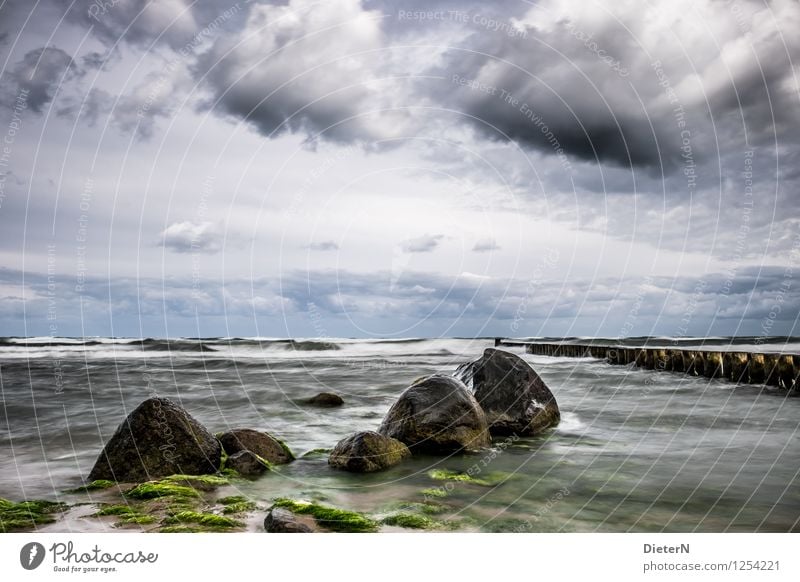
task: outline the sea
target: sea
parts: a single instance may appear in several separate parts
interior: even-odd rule
[[[227,338],[0,338],[0,497],[13,500],[40,499],[73,500],[67,491],[84,483],[96,457],[121,421],[144,399],[156,395],[174,399],[213,433],[239,427],[265,430],[285,441],[298,458],[258,479],[238,481],[231,486],[266,508],[277,496],[305,499],[375,515],[429,501],[432,488],[445,513],[436,517],[456,531],[494,532],[800,532],[800,399],[775,388],[604,363],[599,359],[536,356],[508,347],[533,366],[555,395],[562,414],[560,425],[538,437],[495,437],[493,448],[476,454],[416,456],[384,472],[365,475],[330,469],[325,451],[352,432],[377,429],[389,407],[416,378],[431,374],[448,374],[494,345],[492,338],[465,339]],[[800,354],[799,338],[627,338],[626,345],[771,351]],[[112,526],[69,514],[46,531],[91,531]],[[303,401],[321,392],[337,392],[346,403],[340,408],[312,408]],[[468,472],[481,482],[436,480],[437,471]],[[257,532],[263,515],[252,519],[247,528]],[[586,344],[587,337],[565,340]]]

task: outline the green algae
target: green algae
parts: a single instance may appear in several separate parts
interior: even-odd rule
[[[117,483],[113,481],[108,480],[100,479],[91,482],[85,485],[66,491],[69,493],[82,493],[95,491],[107,489],[115,486]]]
[[[409,529],[438,529],[442,527],[442,524],[426,516],[410,513],[397,513],[386,517],[382,521],[383,525],[396,526]]]
[[[97,512],[92,515],[93,517],[98,516],[118,516],[129,515],[138,513],[132,506],[126,505],[104,505]]]
[[[223,476],[213,475],[195,475],[175,474],[162,479],[160,483],[172,483],[182,485],[196,489],[205,491],[209,491],[228,484],[230,480]]]
[[[129,505],[116,505],[112,504],[103,506],[95,513],[90,517],[115,516],[119,517],[116,525],[129,524],[145,525],[155,523],[159,520],[151,515],[144,514],[134,507]]]
[[[232,496],[223,498],[217,500],[218,503],[224,506],[222,510],[224,514],[229,514],[244,513],[256,509],[257,505],[253,502],[242,496]]]
[[[156,517],[148,515],[138,514],[133,514],[131,515],[123,516],[118,520],[118,524],[129,524],[146,525],[156,523],[157,521]]]
[[[284,452],[287,456],[290,462],[297,459],[294,454],[288,446],[284,441],[273,436],[274,440],[278,442]]]
[[[161,481],[152,481],[143,483],[124,493],[123,495],[131,498],[145,500],[166,497],[189,498],[198,497],[199,493],[194,488],[182,485]]]
[[[294,513],[312,516],[320,526],[333,531],[354,533],[361,532],[372,532],[377,531],[379,524],[375,521],[359,513],[326,506],[315,503],[284,498],[277,498],[273,506],[287,509]]]
[[[486,487],[493,487],[509,479],[514,478],[513,474],[497,471],[493,472],[483,473],[480,477],[474,476],[464,472],[453,471],[445,469],[435,469],[428,472],[428,474],[432,479],[468,483]]]
[[[51,523],[56,520],[55,514],[64,511],[69,507],[64,503],[41,500],[34,500],[16,503],[0,498],[0,533],[33,529],[38,525]]]
[[[330,453],[332,449],[324,448],[316,448],[306,452],[302,454],[301,458],[306,458],[319,456],[326,455]]]
[[[188,524],[220,529],[227,529],[240,527],[244,526],[240,521],[227,517],[215,514],[185,510],[165,518],[163,522],[166,525],[186,525]]]

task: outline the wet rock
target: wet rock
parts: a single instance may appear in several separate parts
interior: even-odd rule
[[[242,450],[228,457],[225,464],[226,468],[232,469],[243,476],[257,476],[262,474],[269,469],[268,465],[263,462],[256,454],[248,450]]]
[[[314,527],[310,522],[314,523],[312,518],[302,518],[287,510],[279,507],[273,507],[265,517],[264,526],[267,533],[310,533],[315,531]]]
[[[89,481],[104,479],[122,482],[141,482],[174,474],[186,474],[197,475],[214,473],[220,468],[221,448],[216,438],[211,434],[182,407],[166,398],[151,398],[141,403],[119,426],[100,454],[88,477]]]
[[[396,439],[406,444],[413,453],[422,452],[437,454],[465,450],[476,450],[487,447],[491,444],[486,418],[477,401],[461,381],[451,376],[435,375],[419,379],[404,391],[386,415],[378,431],[382,435]]]
[[[460,366],[454,375],[460,379],[471,389],[485,414],[492,434],[499,435],[507,435],[516,434],[522,436],[538,434],[550,427],[557,425],[560,420],[560,413],[555,397],[532,367],[520,357],[512,353],[491,348],[486,350],[480,359]]]
[[[344,400],[339,395],[332,393],[320,393],[306,401],[306,404],[321,407],[337,407],[344,404]]]
[[[380,471],[399,463],[404,459],[410,457],[411,453],[405,444],[393,438],[387,437],[373,431],[364,431],[349,436],[339,442],[330,454],[328,462],[333,467],[353,472],[364,473]]]
[[[286,445],[268,433],[251,429],[235,429],[219,435],[219,440],[227,455],[231,456],[243,450],[248,450],[269,462],[275,464],[284,464],[292,461],[295,457]]]

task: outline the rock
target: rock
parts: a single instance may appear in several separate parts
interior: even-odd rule
[[[267,471],[269,467],[255,454],[248,450],[242,450],[228,457],[225,464],[226,467],[234,470],[242,476],[257,476],[262,474]]]
[[[387,437],[373,431],[365,431],[356,433],[342,440],[335,446],[328,459],[329,464],[333,467],[359,473],[365,473],[379,471],[400,463],[404,459],[411,456],[409,449],[401,442],[393,438]]]
[[[174,474],[198,475],[215,473],[220,468],[221,448],[217,439],[179,405],[166,398],[150,398],[141,403],[119,426],[100,454],[88,477],[89,481],[105,479],[121,482],[141,482]]]
[[[307,404],[322,407],[337,407],[344,404],[344,400],[339,395],[331,393],[320,393],[306,401]]]
[[[307,522],[314,520],[307,518],[301,518],[286,509],[275,507],[270,510],[266,516],[264,522],[265,530],[269,533],[310,533],[314,531],[314,527]]]
[[[465,450],[477,450],[491,445],[486,418],[477,401],[460,380],[450,376],[434,375],[419,379],[404,391],[386,415],[378,431],[382,435],[399,440],[407,445],[413,453],[424,452],[437,454]]]
[[[492,435],[509,435],[514,434],[522,436],[535,435],[550,427],[557,425],[560,420],[560,413],[555,397],[532,367],[517,355],[504,351],[488,348],[480,359],[460,366],[454,375],[460,379],[471,389],[485,413]]]
[[[251,429],[235,429],[219,435],[219,440],[225,452],[230,456],[244,450],[254,453],[270,463],[277,464],[284,464],[292,461],[295,457],[286,445],[268,433]]]

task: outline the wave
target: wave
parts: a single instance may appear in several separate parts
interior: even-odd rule
[[[158,351],[181,352],[204,352],[206,351],[213,352],[217,350],[199,341],[187,340],[165,340],[150,338],[129,342],[129,345],[140,345],[143,351]]]
[[[285,349],[289,350],[304,351],[317,351],[338,350],[342,349],[338,344],[326,341],[310,340],[288,340],[278,343],[285,343],[286,345]]]

